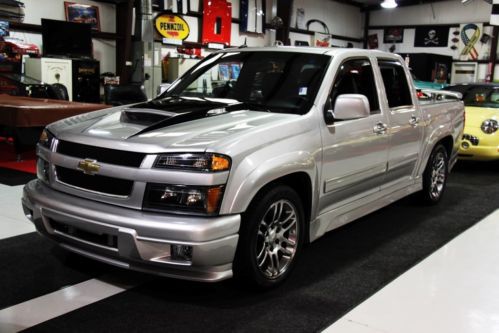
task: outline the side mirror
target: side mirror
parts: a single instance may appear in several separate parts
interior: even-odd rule
[[[324,118],[327,125],[334,123],[334,119],[335,120],[332,108],[332,104],[331,97],[328,97],[328,98],[324,107]]]
[[[337,97],[334,107],[334,109],[332,112],[335,120],[349,120],[356,119],[365,118],[370,116],[370,107],[369,102],[366,96],[359,94],[342,94]]]

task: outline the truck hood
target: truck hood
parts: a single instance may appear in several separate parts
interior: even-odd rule
[[[466,119],[465,123],[466,127],[472,127],[479,128],[484,120],[492,119],[499,120],[499,109],[495,108],[473,107],[469,106],[465,108],[466,115]]]
[[[243,136],[266,129],[279,127],[288,121],[298,119],[299,115],[287,114],[253,110],[246,104],[237,102],[231,103],[208,100],[180,98],[168,98],[161,100],[156,100],[136,105],[113,108],[94,112],[65,119],[50,125],[49,130],[60,139],[111,148],[133,151],[139,149],[146,153],[155,153],[163,151],[201,151],[220,148],[238,140]],[[271,136],[283,136],[283,131],[274,132]]]

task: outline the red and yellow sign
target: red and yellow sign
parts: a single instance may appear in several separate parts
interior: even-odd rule
[[[168,14],[163,14],[155,17],[155,27],[159,34],[165,38],[169,39],[178,40],[182,40],[186,39],[189,35],[190,31],[188,23],[182,18],[180,16]]]

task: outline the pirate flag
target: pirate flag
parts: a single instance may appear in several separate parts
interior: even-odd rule
[[[448,43],[449,27],[439,27],[425,26],[423,27],[417,27],[415,31],[415,38],[414,47],[447,47]]]

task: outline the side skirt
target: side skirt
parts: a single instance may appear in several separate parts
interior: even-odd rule
[[[410,184],[402,189],[398,189],[393,187],[388,188],[363,198],[330,211],[319,216],[310,224],[310,240],[311,242],[317,239],[327,232],[340,227],[350,222],[368,214],[386,206],[402,198],[418,191],[422,190],[422,182],[420,178],[416,183]]]

